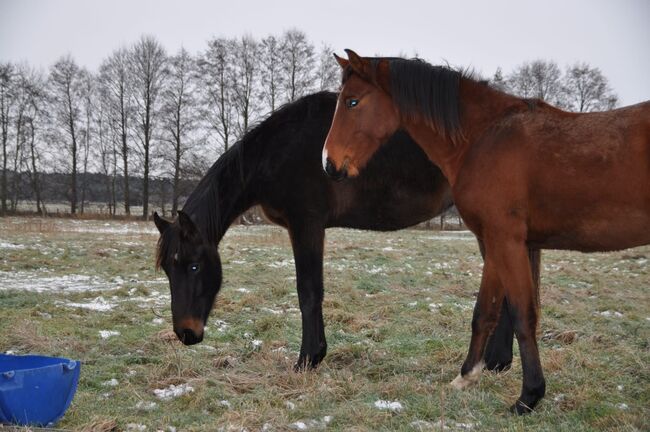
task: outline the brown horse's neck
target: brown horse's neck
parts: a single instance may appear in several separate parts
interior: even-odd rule
[[[455,183],[457,175],[468,149],[487,129],[500,119],[513,112],[527,109],[527,104],[521,99],[506,94],[491,88],[485,84],[464,78],[461,79],[459,95],[460,103],[461,137],[453,141],[449,136],[443,136],[433,127],[420,119],[405,120],[403,126],[424,151],[432,162],[439,166],[453,187]]]

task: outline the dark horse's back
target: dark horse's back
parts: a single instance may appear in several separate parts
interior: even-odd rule
[[[264,197],[260,202],[271,219],[284,225],[283,221],[306,219],[323,223],[327,227],[345,227],[376,230],[395,230],[411,226],[436,216],[452,205],[450,188],[440,169],[430,162],[418,145],[404,132],[398,132],[378,151],[358,177],[337,182],[330,179],[322,169],[321,153],[334,113],[337,97],[335,93],[322,92],[308,96],[279,110],[266,120],[275,123],[273,136],[266,137],[266,151],[272,152],[273,158],[265,158],[264,167],[268,172],[269,181],[260,197]]]

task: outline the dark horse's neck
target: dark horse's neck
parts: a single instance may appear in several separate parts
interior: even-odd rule
[[[260,150],[248,149],[246,136],[222,155],[211,167],[188,198],[183,208],[184,212],[188,214],[205,239],[209,239],[218,244],[234,220],[257,202],[256,190],[257,183],[255,178],[257,158],[255,154]]]

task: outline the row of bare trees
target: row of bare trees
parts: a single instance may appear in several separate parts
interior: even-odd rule
[[[300,30],[290,30],[278,36],[270,35],[260,40],[250,37],[210,39],[203,51],[193,55],[184,49],[170,55],[155,38],[145,35],[132,45],[119,48],[105,58],[96,72],[78,65],[69,54],[56,61],[46,73],[24,64],[0,63],[0,119],[2,146],[2,175],[0,185],[1,214],[17,209],[19,184],[28,184],[37,213],[46,213],[44,190],[44,173],[66,173],[65,197],[72,213],[84,213],[90,197],[89,173],[99,173],[103,182],[101,195],[112,215],[121,207],[128,216],[134,203],[141,205],[143,218],[149,215],[152,179],[164,179],[171,187],[171,197],[161,197],[163,203],[169,198],[172,214],[179,208],[183,181],[200,177],[215,158],[229,147],[257,121],[283,104],[317,90],[336,90],[340,74],[328,46],[316,48]],[[608,109],[616,105],[616,98],[602,72],[585,64],[570,65],[563,74],[556,63],[540,60],[523,64],[507,75],[498,70],[490,81],[493,85],[523,97],[537,97],[575,112]]]
[[[566,67],[563,72],[555,61],[536,60],[531,62],[523,63],[505,77],[500,69],[497,70],[491,81],[493,85],[507,92],[526,98],[538,98],[569,111],[580,112],[602,111],[614,108],[618,102],[618,98],[610,87],[607,79],[599,69],[590,66],[586,63],[577,63]]]
[[[338,85],[338,69],[327,46],[316,48],[300,30],[290,30],[278,36],[272,35],[260,40],[247,36],[239,38],[215,38],[208,41],[206,50],[193,55],[183,48],[171,56],[154,37],[143,36],[131,46],[119,48],[105,58],[96,73],[78,65],[70,55],[62,57],[44,73],[24,64],[0,63],[0,123],[2,127],[2,181],[0,191],[1,213],[17,209],[18,187],[29,176],[37,212],[45,212],[40,181],[44,172],[65,172],[69,177],[66,194],[71,213],[85,212],[88,172],[104,174],[108,209],[113,215],[121,204],[125,213],[131,215],[133,178],[142,178],[140,205],[145,219],[149,213],[151,177],[169,179],[172,186],[171,199],[172,213],[178,209],[182,178],[197,178],[220,153],[226,150],[258,120],[282,104],[317,90],[335,90]]]

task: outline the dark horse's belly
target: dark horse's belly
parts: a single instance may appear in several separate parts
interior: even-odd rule
[[[452,205],[451,191],[447,181],[438,167],[431,163],[419,147],[404,132],[397,132],[370,161],[359,177],[332,184],[332,209],[328,226],[335,226],[384,231],[397,230],[422,222],[438,215]]]

